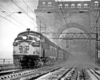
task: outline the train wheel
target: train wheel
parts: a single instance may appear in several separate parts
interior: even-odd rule
[[[28,67],[28,60],[29,60],[27,56],[24,56],[22,60],[20,60],[21,66],[23,69],[29,68]]]
[[[35,65],[36,69],[39,65],[38,63],[40,62],[37,60],[33,62],[35,63]]]
[[[44,64],[44,62],[41,61],[40,64],[42,67]]]
[[[27,64],[29,69],[30,67],[31,69],[31,60],[29,60]]]
[[[39,67],[43,66],[44,63],[41,59],[37,61],[37,66]]]
[[[34,60],[30,59],[28,62],[28,68],[35,68],[35,64]]]

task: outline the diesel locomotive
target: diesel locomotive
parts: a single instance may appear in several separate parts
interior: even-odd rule
[[[42,34],[38,32],[32,31],[29,29],[27,29],[27,30],[18,34],[13,43],[13,57],[14,65],[19,68],[33,68],[43,66],[45,64],[55,61],[59,60],[63,60],[65,59],[65,55],[68,54],[66,50],[63,49],[51,41],[45,36]]]

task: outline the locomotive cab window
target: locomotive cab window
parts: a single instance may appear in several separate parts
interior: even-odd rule
[[[35,42],[40,42],[40,38],[32,35],[29,35],[28,38],[28,40],[31,40]]]
[[[45,42],[45,40],[41,35],[40,40],[41,38],[41,42]]]
[[[29,34],[28,39],[32,41],[32,46],[37,47],[41,46],[40,45],[40,37],[38,36],[30,35]]]
[[[18,40],[27,40],[28,36],[26,35],[20,35],[15,39]]]

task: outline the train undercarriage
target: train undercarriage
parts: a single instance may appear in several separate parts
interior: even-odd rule
[[[40,67],[43,66],[46,61],[45,60],[45,59],[38,57],[40,56],[30,55],[13,55],[14,61],[15,66],[23,69],[34,68]]]

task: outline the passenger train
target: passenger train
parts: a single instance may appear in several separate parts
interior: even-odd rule
[[[52,42],[46,37],[42,34],[38,32],[32,31],[29,29],[27,29],[27,30],[18,34],[13,43],[13,55],[14,65],[19,68],[32,68],[39,67],[51,62],[60,60],[60,61],[65,59],[65,55],[68,54],[67,51],[63,49],[54,43]]]

